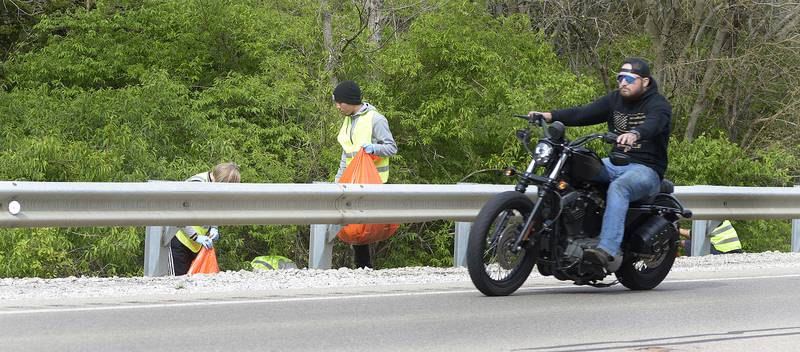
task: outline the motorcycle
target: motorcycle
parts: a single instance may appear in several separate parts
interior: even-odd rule
[[[662,181],[660,191],[651,197],[631,203],[626,218],[621,260],[616,260],[607,268],[583,259],[584,250],[598,246],[608,184],[599,180],[606,171],[601,159],[584,145],[598,139],[610,144],[616,143],[617,133],[594,133],[570,141],[565,138],[566,127],[560,122],[547,123],[542,115],[512,115],[528,121],[527,128],[516,131],[516,135],[532,159],[523,173],[511,167],[505,169],[504,175],[517,178],[516,190],[501,193],[495,196],[482,207],[471,229],[467,249],[467,261],[470,278],[477,289],[487,296],[505,296],[513,293],[522,285],[536,266],[540,274],[580,285],[607,287],[620,283],[630,290],[649,290],[660,284],[670,271],[675,259],[679,241],[677,221],[681,218],[690,218],[692,214],[673,195],[674,185],[666,179]],[[631,162],[627,154],[612,151],[609,157],[613,165],[626,165]],[[532,151],[530,146],[534,128],[541,127],[543,134]],[[536,197],[534,202],[525,193],[531,185],[536,186]],[[602,281],[613,272],[617,280],[608,284]]]

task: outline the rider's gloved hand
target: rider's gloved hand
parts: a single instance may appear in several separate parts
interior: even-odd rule
[[[194,242],[196,242],[200,244],[207,249],[209,249],[213,247],[213,242],[210,237],[203,235],[198,235]]]
[[[365,151],[366,153],[370,154],[374,154],[375,149],[373,145],[374,144],[366,144],[366,143],[362,145],[362,147]]]

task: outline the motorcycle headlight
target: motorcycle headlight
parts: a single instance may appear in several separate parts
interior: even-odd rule
[[[549,163],[553,154],[553,147],[551,144],[544,142],[539,142],[536,146],[534,150],[534,159],[537,164],[542,165]]]

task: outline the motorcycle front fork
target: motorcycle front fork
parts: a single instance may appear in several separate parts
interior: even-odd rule
[[[529,239],[534,229],[536,219],[543,206],[544,200],[547,190],[545,189],[540,189],[537,199],[532,210],[525,223],[521,232],[517,234],[512,251],[516,253],[522,250],[522,243]],[[529,240],[534,241],[538,240],[537,235],[551,225],[552,221],[545,220],[537,233]]]

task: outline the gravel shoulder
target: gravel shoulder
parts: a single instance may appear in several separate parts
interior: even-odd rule
[[[201,295],[231,292],[255,292],[291,289],[364,287],[394,285],[469,283],[469,277],[465,268],[408,267],[378,270],[345,268],[327,270],[305,269],[294,269],[274,271],[228,271],[217,274],[174,277],[140,277],[126,278],[72,277],[51,279],[31,278],[0,278],[0,300],[32,300],[70,298],[96,298],[157,295]],[[762,269],[781,269],[785,271],[800,273],[800,253],[767,252],[695,257],[677,257],[672,273],[699,272],[738,272]],[[536,272],[528,282],[544,280]],[[551,278],[546,278],[550,284],[560,282]]]

